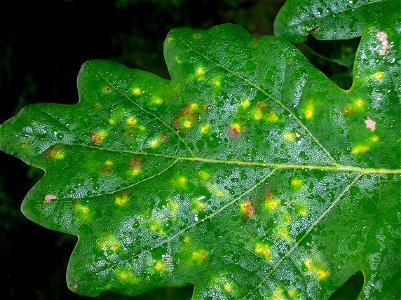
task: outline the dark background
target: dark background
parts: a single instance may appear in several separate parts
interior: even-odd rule
[[[170,29],[184,26],[205,28],[224,23],[234,23],[242,25],[255,36],[273,34],[273,21],[284,0],[266,0],[262,1],[228,0],[213,1],[199,0],[119,0],[115,1],[87,0],[20,1],[8,0],[0,3],[0,123],[13,116],[25,105],[39,102],[76,103],[78,99],[76,85],[76,77],[81,65],[88,59],[109,59],[168,78],[162,52],[163,40]],[[0,152],[0,299],[88,299],[74,294],[67,289],[65,282],[65,272],[69,257],[75,243],[75,237],[48,230],[25,219],[20,212],[20,205],[25,194],[42,175],[42,171],[29,167],[17,159]],[[329,44],[311,40],[305,44],[297,45],[313,63],[341,86],[349,88],[353,54],[358,41],[349,41],[341,44],[334,56],[342,61],[335,63],[321,55],[333,55],[326,50],[334,48]],[[161,289],[133,299],[190,299],[192,286],[179,289]],[[128,298],[105,294],[101,299],[128,299]]]

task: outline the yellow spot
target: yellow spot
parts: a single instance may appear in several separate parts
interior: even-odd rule
[[[199,106],[199,104],[194,102],[189,105],[191,106],[189,106],[191,111],[195,111],[198,110]]]
[[[201,202],[197,201],[195,204],[197,210],[200,211],[204,211],[205,207],[205,204]]]
[[[77,211],[85,216],[88,216],[90,211],[90,209],[86,206],[82,205],[82,204],[78,202],[74,204],[74,207]]]
[[[111,167],[113,165],[112,161],[108,160],[106,162],[105,160],[105,165],[109,167]]]
[[[182,185],[186,184],[188,180],[187,179],[186,177],[179,177],[177,181],[178,183]]]
[[[230,293],[232,290],[232,285],[230,283],[226,283],[224,286],[224,289],[225,291]]]
[[[158,148],[160,145],[160,139],[158,138],[154,139],[150,142],[150,147],[153,148]]]
[[[379,71],[380,72],[377,72],[374,74],[376,79],[381,79],[385,76],[384,75],[383,73]]]
[[[151,224],[149,228],[150,228],[151,231],[156,231],[160,229],[160,225],[158,223],[154,223],[152,224]]]
[[[255,247],[255,253],[263,255],[264,259],[270,261],[271,259],[271,249],[269,245],[265,244],[258,243]]]
[[[196,261],[197,262],[203,262],[205,261],[208,254],[207,253],[205,250],[198,250],[200,251],[196,251],[192,253],[192,260]]]
[[[122,280],[131,284],[138,284],[140,281],[140,279],[133,275],[131,271],[127,270],[117,270],[116,272],[116,276]]]
[[[132,175],[135,176],[139,175],[141,173],[141,169],[139,168],[133,168],[132,171]]]
[[[299,294],[300,293],[296,290],[288,290],[288,295],[290,298],[294,298],[298,296]]]
[[[273,122],[273,123],[278,121],[278,117],[275,113],[275,112],[271,110],[271,111],[268,112],[266,119],[267,122]]]
[[[153,102],[157,105],[161,105],[164,101],[162,98],[156,98],[156,100],[155,98]]]
[[[145,131],[146,129],[146,127],[142,125],[138,126],[138,129],[141,131]]]
[[[362,98],[361,100],[360,98],[356,100],[356,106],[360,108],[362,108],[364,106],[364,102]]]
[[[218,197],[223,197],[224,196],[224,192],[220,190],[216,191],[217,198]]]
[[[296,136],[295,132],[285,132],[284,135],[284,139],[288,141],[292,141],[294,140]]]
[[[280,203],[280,201],[281,200],[273,198],[275,199],[271,199],[265,202],[265,208],[270,211],[271,210],[275,209]]]
[[[203,68],[201,67],[200,67],[196,70],[196,74],[199,75],[203,75],[205,72]]]
[[[133,88],[132,91],[134,95],[138,96],[143,92],[138,88]]]
[[[379,137],[378,136],[374,136],[370,139],[374,142],[378,142],[379,141]]]
[[[310,119],[314,116],[315,108],[315,100],[311,99],[309,99],[304,109],[304,115],[306,119]]]
[[[305,216],[307,212],[307,209],[303,207],[303,208],[300,209],[298,213],[300,214],[298,215]]]
[[[216,79],[212,79],[214,80],[212,81],[215,86],[217,87],[221,87],[221,80],[218,78],[214,78]]]
[[[209,132],[210,126],[209,124],[205,124],[200,126],[200,130],[202,134],[207,134]]]
[[[285,239],[289,239],[288,230],[285,228],[284,228],[280,230],[280,234],[282,238],[283,237]]]
[[[115,203],[116,205],[121,206],[125,205],[128,201],[129,200],[128,193],[126,192],[122,192],[121,194],[117,195],[114,197]]]
[[[60,147],[56,146],[55,146],[47,152],[47,158],[51,158],[53,159],[60,160],[64,158],[65,156],[64,152],[62,151]]]
[[[313,262],[312,259],[308,258],[310,259],[308,259],[305,261],[305,265],[308,270],[311,270],[313,266]]]
[[[182,60],[179,58],[181,57],[175,56],[175,59],[178,64],[182,64]]]
[[[201,170],[199,172],[198,170],[198,175],[199,175],[201,179],[205,180],[209,180],[210,178],[210,174],[205,171]]]
[[[314,113],[313,109],[308,109],[306,110],[305,111],[305,118],[307,119],[311,119],[313,117],[313,113]]]
[[[114,125],[116,122],[116,120],[114,119],[109,119],[109,123],[110,125]]]
[[[102,250],[110,254],[112,253],[110,252],[116,252],[120,247],[118,240],[112,235],[110,234],[106,236],[97,240],[97,243],[98,245],[101,249]]]
[[[161,271],[165,270],[165,266],[163,262],[161,261],[157,261],[154,266],[157,271]]]
[[[189,128],[192,127],[193,123],[193,122],[189,120],[185,120],[183,123],[183,127],[185,128]]]
[[[290,182],[291,186],[292,186],[296,188],[300,188],[303,184],[303,181],[301,179],[297,178],[295,178],[295,177],[291,179],[291,184]]]
[[[127,124],[132,126],[137,124],[138,121],[136,117],[132,116],[128,118],[127,119]]]
[[[259,110],[258,110],[254,112],[254,116],[253,114],[255,120],[259,120],[262,119],[263,115],[263,113]]]
[[[95,109],[99,109],[103,106],[98,102],[96,103],[95,104]]]
[[[323,280],[327,278],[330,274],[330,271],[321,269],[320,268],[317,272],[317,277],[318,275],[319,280]]]
[[[249,107],[250,105],[250,101],[247,99],[241,103],[240,106],[245,109]]]
[[[365,145],[358,145],[354,147],[353,147],[351,152],[353,153],[351,154],[355,154],[355,155],[364,153],[370,150],[369,146]]]
[[[179,208],[179,204],[175,202],[172,202],[171,204],[171,208],[175,211]]]
[[[190,241],[190,237],[189,236],[185,236],[183,240],[184,242],[184,243],[188,244]]]

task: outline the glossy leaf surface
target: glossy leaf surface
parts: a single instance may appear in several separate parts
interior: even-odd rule
[[[283,37],[292,42],[304,42],[311,33],[315,38],[324,40],[343,39],[349,39],[361,36],[365,28],[376,21],[390,26],[401,23],[401,0],[351,0],[347,1],[341,0],[306,0],[287,0],[277,16],[274,27],[275,34]]]
[[[48,228],[77,235],[79,240],[70,260],[67,275],[68,286],[79,294],[95,296],[108,290],[123,294],[135,295],[157,287],[195,284],[193,299],[327,298],[353,274],[361,270],[366,278],[360,298],[399,298],[400,294],[400,131],[400,96],[395,81],[400,71],[398,66],[400,37],[393,28],[382,25],[369,28],[363,37],[357,57],[353,87],[347,91],[340,89],[317,70],[288,42],[272,36],[254,38],[237,25],[222,25],[203,31],[183,28],[170,31],[165,43],[165,56],[172,80],[167,80],[108,61],[90,61],[84,64],[78,77],[79,103],[75,105],[46,104],[29,106],[0,127],[1,149],[47,172],[25,198],[22,208],[27,217]],[[393,47],[384,52],[378,34],[384,32]]]

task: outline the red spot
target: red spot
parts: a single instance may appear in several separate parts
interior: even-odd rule
[[[265,104],[262,102],[258,102],[257,104],[257,108],[262,109],[266,108],[265,107]]]
[[[241,205],[241,209],[243,212],[244,213],[242,218],[243,218],[244,221],[246,221],[251,218],[254,214],[255,210],[252,200],[248,200],[248,201],[244,203]]]
[[[107,132],[103,131],[99,132],[93,132],[91,137],[92,141],[94,144],[98,144],[107,136]]]
[[[103,167],[102,165],[101,171],[104,173],[108,173],[112,172],[112,167],[108,165],[104,165]]]
[[[141,166],[141,165],[143,158],[134,158],[130,160],[129,165],[131,167],[136,168],[140,168]]]
[[[231,137],[235,137],[239,135],[241,132],[241,126],[239,124],[235,123],[230,126],[230,135]]]

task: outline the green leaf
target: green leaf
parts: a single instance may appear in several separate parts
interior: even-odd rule
[[[275,34],[284,38],[292,42],[304,42],[311,33],[316,39],[330,40],[335,39],[348,39],[361,36],[365,28],[376,21],[390,26],[401,22],[401,4],[400,0],[351,0],[347,1],[343,0],[338,1],[324,0],[288,0],[281,9],[275,20],[274,28]]]
[[[195,284],[193,299],[327,298],[356,272],[362,271],[365,277],[361,298],[372,299],[379,298],[394,299],[400,296],[400,144],[400,93],[394,82],[399,82],[400,35],[391,26],[377,25],[370,27],[363,36],[357,57],[353,86],[350,90],[342,90],[311,65],[295,47],[280,38],[269,36],[254,38],[237,25],[221,25],[205,31],[184,28],[170,31],[165,43],[165,56],[172,80],[167,80],[108,61],[90,61],[84,64],[78,77],[79,103],[75,105],[45,104],[28,106],[0,127],[0,148],[34,166],[44,169],[46,173],[23,200],[22,211],[28,218],[48,228],[76,235],[80,237],[71,257],[67,272],[68,287],[79,294],[95,296],[106,290],[133,296],[158,287]],[[377,32],[384,32],[392,47],[383,54]]]

